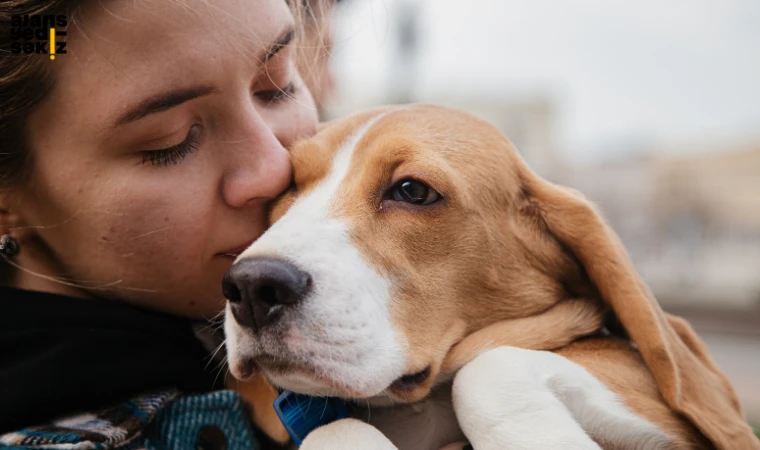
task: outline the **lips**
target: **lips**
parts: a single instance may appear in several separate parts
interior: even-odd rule
[[[295,364],[274,356],[264,355],[258,355],[255,364],[260,367],[263,367],[272,372],[279,373],[286,373],[298,370],[306,371],[306,369],[300,367]]]
[[[236,247],[218,253],[216,254],[220,256],[233,257],[237,257],[241,253],[251,246],[254,241],[255,240],[251,240],[251,241]]]
[[[429,366],[421,371],[416,373],[405,375],[399,378],[391,384],[390,389],[397,392],[406,392],[414,390],[419,385],[425,382],[431,376],[431,367]]]

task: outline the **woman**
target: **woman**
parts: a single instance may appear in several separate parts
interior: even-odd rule
[[[286,149],[295,139],[313,134],[318,120],[314,103],[294,64],[300,27],[297,17],[283,0],[194,0],[172,1],[10,0],[0,5],[0,22],[35,27],[29,15],[65,17],[65,51],[52,60],[48,55],[11,53],[14,35],[3,28],[0,38],[0,260],[0,300],[4,313],[0,319],[0,429],[0,444],[36,449],[53,443],[106,449],[121,445],[152,448],[255,448],[266,439],[251,426],[239,397],[221,389],[220,369],[193,334],[189,325],[213,318],[224,306],[220,280],[236,255],[265,231],[267,203],[290,185],[291,171]]]

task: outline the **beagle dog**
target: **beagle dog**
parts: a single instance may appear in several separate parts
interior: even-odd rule
[[[730,382],[713,361],[704,343],[683,319],[664,313],[635,270],[620,240],[581,193],[547,182],[530,170],[513,146],[495,127],[465,112],[425,104],[375,109],[322,125],[317,135],[295,145],[291,151],[295,181],[271,209],[272,227],[236,259],[223,281],[227,303],[224,326],[230,370],[252,405],[255,420],[276,440],[287,440],[269,404],[276,392],[261,375],[278,387],[315,396],[336,396],[356,401],[350,417],[315,429],[303,442],[302,449],[436,449],[466,439],[477,449],[760,449]],[[601,323],[606,310],[611,320]]]

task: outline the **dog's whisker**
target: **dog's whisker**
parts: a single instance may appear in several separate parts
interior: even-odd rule
[[[214,369],[217,373],[214,378],[213,384],[216,385],[218,379],[222,372],[226,372],[224,374],[225,380],[229,375],[229,370],[227,362],[227,357],[225,356],[222,361],[218,364],[216,368]]]
[[[210,354],[207,357],[209,361],[207,362],[206,367],[207,368],[216,358],[216,357],[221,350],[225,347],[226,341],[227,340],[225,340],[217,346],[215,350]]]

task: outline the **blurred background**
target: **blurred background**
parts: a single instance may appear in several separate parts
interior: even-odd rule
[[[387,103],[430,102],[470,110],[502,129],[536,171],[552,181],[575,187],[597,203],[630,252],[635,264],[665,309],[687,318],[708,344],[716,360],[733,381],[753,425],[760,426],[760,3],[756,0],[640,0],[633,2],[618,0],[472,0],[342,0],[330,12],[330,34],[325,41],[325,78],[317,95],[325,120]]]

